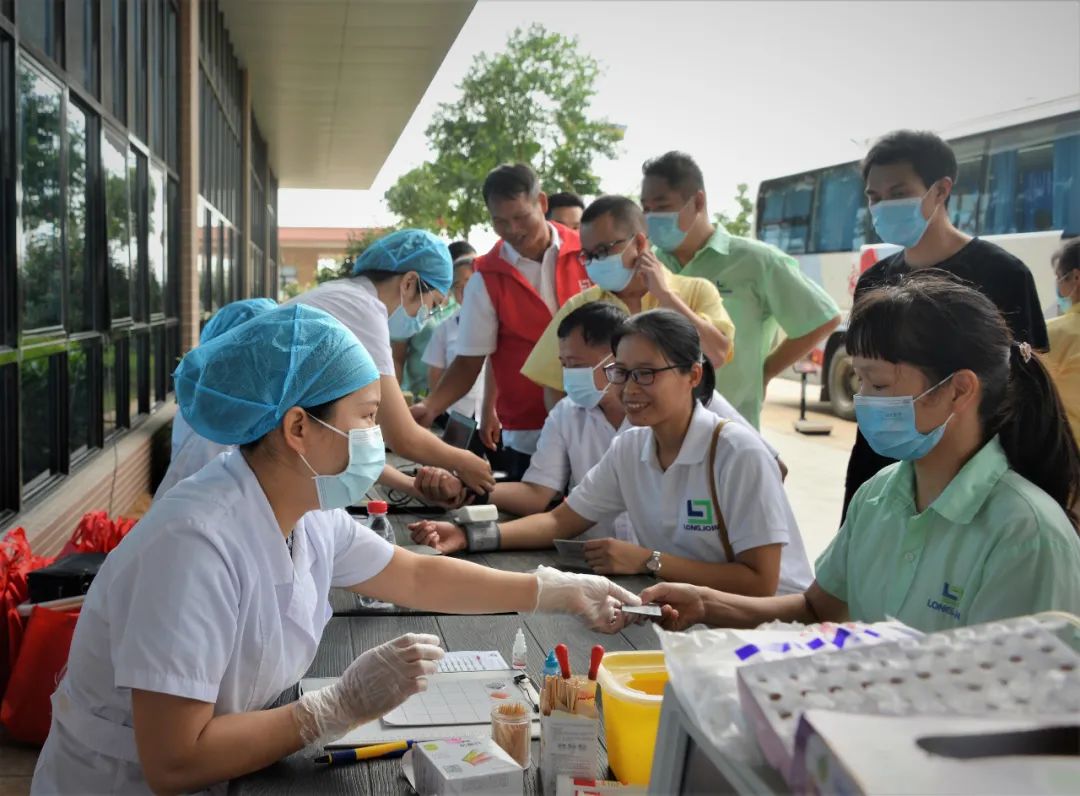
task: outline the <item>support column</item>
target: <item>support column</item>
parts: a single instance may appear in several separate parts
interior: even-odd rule
[[[199,276],[197,267],[199,226],[198,212],[200,151],[199,121],[200,117],[199,102],[200,73],[199,58],[200,0],[180,0],[180,35],[178,65],[180,72],[179,154],[180,170],[180,228],[179,265],[181,277],[180,306],[180,345],[182,354],[197,344],[200,329]]]
[[[242,73],[241,104],[241,158],[242,168],[241,191],[241,214],[240,225],[244,243],[242,249],[243,297],[251,297],[253,292],[254,276],[251,252],[253,225],[251,198],[252,182],[251,178],[252,164],[252,108],[251,79],[249,70],[245,69]]]

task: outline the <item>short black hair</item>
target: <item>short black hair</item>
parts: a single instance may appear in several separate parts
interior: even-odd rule
[[[872,167],[908,163],[927,188],[946,177],[956,182],[958,170],[955,154],[947,142],[931,131],[898,130],[886,134],[875,142],[861,164],[862,177],[865,182]]]
[[[656,177],[664,179],[672,189],[677,191],[684,197],[688,199],[699,191],[704,191],[704,180],[701,170],[691,156],[683,152],[675,151],[670,151],[658,157],[645,161],[642,167],[643,177]]]
[[[475,256],[477,253],[476,249],[466,240],[459,240],[449,244],[448,248],[452,262],[456,262],[460,258],[471,255]]]
[[[558,192],[548,195],[548,207],[547,218],[551,218],[552,211],[559,208],[566,207],[576,207],[584,210],[585,206],[584,202],[578,194],[571,192]]]
[[[645,232],[647,228],[643,212],[639,206],[631,199],[618,195],[604,195],[593,201],[584,211],[581,221],[583,225],[594,221],[604,215],[610,215],[617,224],[623,227],[627,227],[635,233]]]
[[[483,184],[482,194],[486,205],[493,196],[502,199],[513,199],[524,194],[534,199],[540,193],[540,185],[538,177],[534,170],[527,164],[521,163],[511,164],[507,163],[497,166],[488,173]]]
[[[1058,272],[1062,274],[1067,274],[1073,271],[1080,270],[1080,236],[1077,236],[1063,242],[1059,249],[1052,256],[1052,267]]]
[[[628,318],[628,314],[616,305],[603,301],[598,301],[585,304],[577,308],[564,317],[557,328],[558,339],[565,339],[576,329],[580,329],[585,343],[590,346],[609,345],[613,336]]]

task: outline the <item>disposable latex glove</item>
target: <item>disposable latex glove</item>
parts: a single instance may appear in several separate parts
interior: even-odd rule
[[[295,705],[302,738],[306,744],[325,743],[340,737],[356,726],[383,716],[415,694],[427,689],[427,676],[436,671],[438,661],[444,656],[437,637],[425,634],[408,634],[365,652],[354,661],[335,684],[304,694]]]
[[[561,613],[577,615],[592,629],[608,633],[618,632],[626,624],[626,617],[617,609],[623,605],[641,605],[638,597],[602,576],[570,573],[542,566],[536,572],[538,583],[537,613]]]

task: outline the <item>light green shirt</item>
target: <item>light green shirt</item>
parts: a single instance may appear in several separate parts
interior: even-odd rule
[[[871,622],[893,617],[922,631],[930,632],[1050,610],[1080,613],[1080,539],[1060,506],[1045,492],[1011,469],[996,436],[969,461],[940,495],[922,514],[916,514],[913,464],[901,461],[880,471],[857,491],[839,534],[816,562],[816,580],[826,592],[846,602],[852,619]]]
[[[458,306],[455,300],[451,297],[445,307],[437,314],[427,321],[420,331],[408,340],[408,352],[404,364],[401,385],[402,390],[411,392],[416,396],[426,395],[433,386],[428,384],[427,371],[428,366],[422,361],[423,354],[437,326],[452,315]]]
[[[683,268],[672,254],[655,249],[656,256],[675,273],[708,279],[716,285],[735,326],[737,343],[733,360],[717,371],[717,388],[753,426],[758,427],[763,394],[764,362],[773,348],[778,328],[790,338],[802,337],[840,314],[838,306],[826,292],[802,273],[797,261],[774,247],[755,240],[732,236],[718,224],[715,233]]]

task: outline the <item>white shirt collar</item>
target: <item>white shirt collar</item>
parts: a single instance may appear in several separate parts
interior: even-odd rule
[[[519,260],[524,259],[531,262],[536,262],[523,257],[510,243],[504,240],[501,254],[503,259],[513,267],[517,267]],[[561,240],[558,232],[554,225],[548,223],[547,225],[551,235],[551,243],[542,256],[541,261],[553,250],[556,254],[561,246]]]
[[[672,465],[701,463],[706,458],[711,441],[712,432],[719,418],[705,407],[695,398],[695,406],[687,432],[677,456]],[[655,439],[651,430],[641,452],[640,459],[642,463],[651,464],[659,470],[659,463],[657,459]]]

